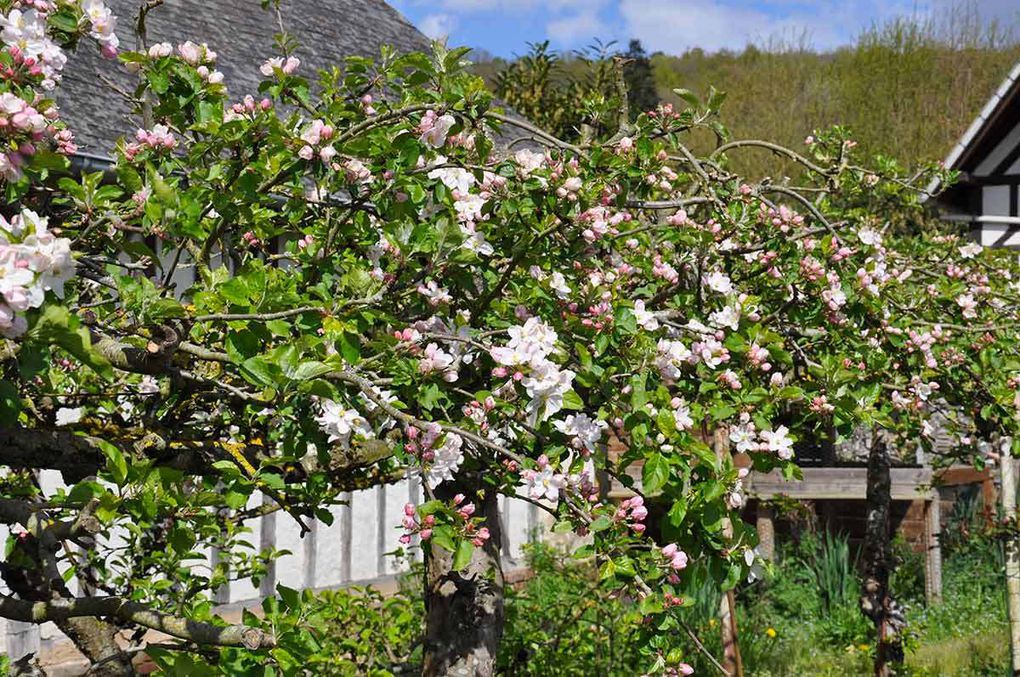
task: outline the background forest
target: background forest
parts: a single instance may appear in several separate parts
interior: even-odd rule
[[[733,138],[766,138],[795,147],[816,129],[835,124],[849,126],[857,140],[870,151],[888,155],[909,166],[944,157],[1020,57],[1020,37],[1014,27],[983,23],[974,4],[961,2],[925,19],[901,18],[872,27],[858,36],[852,45],[829,52],[814,51],[808,34],[775,36],[761,45],[750,45],[740,52],[726,51],[707,53],[697,47],[677,56],[660,53],[646,55],[637,42],[627,46],[597,43],[582,52],[557,54],[541,43],[513,62],[478,54],[476,69],[507,102],[544,126],[568,135],[586,113],[576,105],[583,93],[594,88],[612,94],[611,70],[603,57],[619,52],[629,58],[628,75],[632,104],[645,111],[660,101],[680,107],[681,99],[673,90],[681,87],[705,99],[713,87],[726,94],[725,117]],[[743,170],[756,174],[782,175],[787,169],[779,158],[764,153],[743,158]],[[701,151],[715,142],[710,132],[700,135]]]

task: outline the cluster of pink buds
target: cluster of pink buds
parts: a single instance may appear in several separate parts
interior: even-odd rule
[[[923,356],[927,367],[932,368],[936,368],[938,363],[935,357],[932,349],[935,343],[944,336],[941,326],[936,326],[929,332],[920,333],[914,330],[908,332],[908,340],[905,345],[907,352],[919,351]]]
[[[443,456],[451,457],[444,460],[449,461],[454,457],[461,456],[460,451],[461,438],[456,435],[446,435],[441,427],[435,423],[427,423],[422,430],[414,426],[408,426],[405,431],[408,441],[404,446],[405,451],[410,455],[417,457],[424,464],[430,464],[443,461]],[[449,463],[453,471],[459,465],[459,461]]]
[[[674,571],[680,571],[686,568],[689,562],[689,556],[675,543],[671,543],[661,548],[661,553],[669,562],[670,568]]]
[[[307,234],[302,238],[297,241],[297,245],[299,249],[304,249],[312,245],[315,239],[312,234]]]
[[[335,133],[334,127],[319,119],[315,119],[301,132],[300,139],[304,143],[298,152],[298,156],[305,160],[312,160],[317,154],[323,162],[328,163],[335,157],[336,151],[328,143],[333,137]]]
[[[675,171],[668,166],[662,166],[657,173],[651,173],[645,176],[645,183],[651,186],[657,186],[661,191],[670,192],[674,189],[673,183],[677,180],[678,176]]]
[[[766,273],[773,278],[778,279],[782,276],[780,269],[775,264],[775,262],[778,258],[778,252],[767,250],[762,252],[761,252],[758,258],[758,262],[766,268]]]
[[[459,133],[449,136],[447,140],[447,144],[452,147],[461,148],[468,151],[474,150],[476,142],[476,138],[475,134],[463,131]]]
[[[673,284],[677,283],[679,279],[679,272],[668,262],[663,259],[661,255],[656,254],[653,259],[653,265],[652,272],[655,277],[664,279],[668,283]]]
[[[5,178],[12,180],[21,176],[21,169],[27,158],[37,153],[37,143],[48,137],[54,137],[60,132],[52,123],[57,117],[58,113],[56,107],[50,107],[42,111],[38,110],[34,105],[10,92],[4,92],[0,97],[0,139],[7,150],[0,154],[0,172]],[[62,145],[66,148],[73,145],[73,136]]]
[[[618,226],[623,223],[629,223],[634,217],[628,212],[613,212],[605,206],[595,206],[579,214],[576,219],[576,223],[583,228],[582,235],[588,242],[593,242],[607,235],[616,235],[620,232]]]
[[[456,124],[456,119],[450,114],[439,115],[433,110],[427,110],[423,116],[416,129],[419,135],[419,140],[424,144],[436,149],[441,148],[446,144],[450,129]]]
[[[825,270],[821,262],[811,256],[804,256],[800,263],[800,274],[807,280],[813,282],[817,281],[825,276]]]
[[[571,201],[577,201],[579,193],[583,186],[581,178],[577,176],[569,176],[556,190],[556,195],[561,198]]]
[[[945,273],[948,278],[955,279],[963,279],[967,274],[967,269],[952,263],[947,265]]]
[[[581,320],[581,324],[586,327],[592,328],[597,331],[601,331],[607,327],[611,327],[614,321],[613,309],[608,301],[602,301],[592,305],[587,310],[587,316]],[[569,305],[576,308],[576,304],[572,303]],[[611,294],[607,290],[606,294]]]
[[[684,603],[684,598],[672,594],[667,592],[663,594],[663,606],[667,609],[677,606],[682,606]],[[672,577],[675,577],[675,574],[671,574]],[[676,581],[679,581],[678,576]]]
[[[55,134],[53,138],[56,144],[58,153],[68,155],[72,155],[78,151],[78,147],[74,139],[73,133],[68,129],[62,129]]]
[[[719,382],[732,390],[740,390],[742,386],[738,376],[734,371],[727,369],[718,378]]]
[[[372,116],[376,114],[376,110],[373,106],[373,96],[367,93],[362,95],[359,101],[363,112],[367,116]]]
[[[258,238],[253,231],[246,231],[242,236],[242,240],[250,247],[256,248],[261,246],[261,242]]]
[[[31,79],[42,79],[44,75],[43,65],[32,56],[25,56],[24,52],[16,45],[9,45],[4,49],[11,59],[11,65],[0,64],[0,78],[6,80],[21,81]]]
[[[359,160],[354,158],[349,158],[341,165],[346,179],[349,183],[363,184],[371,182],[372,178],[372,172],[366,165]],[[331,146],[327,147],[334,155],[335,153]],[[321,152],[326,152],[326,148]],[[324,161],[327,159],[323,157]]]
[[[268,98],[264,98],[257,102],[252,95],[246,95],[243,102],[234,103],[225,117],[225,121],[230,121],[240,119],[245,116],[252,117],[259,111],[267,111],[273,108],[273,102]]]
[[[647,526],[643,523],[648,514],[648,510],[644,505],[643,497],[639,496],[636,496],[622,501],[615,514],[615,518],[619,521],[628,522],[628,526],[637,534],[643,534]]]
[[[678,227],[693,226],[697,225],[690,218],[686,210],[681,209],[667,218],[667,224]]]
[[[404,516],[402,520],[402,525],[406,532],[399,537],[399,543],[406,545],[410,543],[413,535],[418,535],[421,540],[425,541],[430,540],[435,522],[435,517],[432,515],[426,515],[419,519],[415,505],[411,503],[407,503],[404,507]]]
[[[402,330],[396,330],[392,333],[396,339],[401,342],[412,343],[417,343],[421,338],[421,333],[416,329],[412,327],[408,327]]]
[[[155,152],[171,150],[177,145],[176,139],[166,125],[159,124],[154,126],[152,130],[138,129],[136,133],[137,143],[129,143],[125,145],[124,154],[128,160],[132,160],[144,149],[149,149]]]
[[[654,110],[647,111],[647,116],[653,121],[657,123],[659,128],[663,130],[667,130],[675,128],[681,121],[682,113],[676,110],[672,103],[665,103],[660,105]]]
[[[831,414],[835,409],[834,405],[830,404],[825,395],[818,395],[813,398],[809,407],[811,411],[823,415]]]
[[[687,677],[694,674],[694,668],[686,663],[680,663],[674,667],[665,667],[663,673],[664,677]]]
[[[941,363],[946,367],[951,367],[959,365],[966,361],[965,355],[959,350],[953,347],[949,347],[942,352],[940,356]]]
[[[464,415],[478,425],[482,431],[487,431],[488,425],[487,415],[495,408],[495,401],[491,396],[486,398],[482,404],[476,400],[464,405],[463,410]]]
[[[467,538],[471,539],[472,544],[476,547],[482,547],[485,543],[491,537],[491,533],[487,527],[477,527],[476,523],[472,518],[476,511],[476,509],[473,503],[465,503],[466,497],[462,494],[456,494],[453,499],[455,509],[458,516],[465,521],[464,528],[464,533]]]
[[[764,372],[769,372],[773,366],[769,363],[770,355],[767,349],[760,346],[756,343],[752,343],[748,349],[747,356],[748,362],[754,367],[759,369]]]
[[[833,263],[837,263],[848,258],[854,254],[854,250],[847,246],[839,243],[835,237],[832,245],[836,247],[836,251],[830,256],[830,261]]]
[[[286,75],[290,75],[294,73],[300,65],[300,61],[297,57],[291,56],[286,57],[273,57],[264,62],[260,67],[260,71],[264,77],[271,77],[278,70]]]
[[[766,207],[763,203],[760,214],[762,220],[778,228],[782,233],[787,233],[794,228],[800,228],[804,223],[804,218],[793,210],[783,204],[777,209]]]

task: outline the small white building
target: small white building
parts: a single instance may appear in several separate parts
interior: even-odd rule
[[[971,234],[974,240],[986,246],[1020,247],[1020,62],[1008,75],[944,161],[945,166],[960,173],[958,181],[934,199],[947,220],[971,224]],[[930,189],[937,189],[939,185],[933,184]]]

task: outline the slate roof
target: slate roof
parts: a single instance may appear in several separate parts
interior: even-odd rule
[[[256,94],[261,75],[257,69],[267,57],[279,55],[272,40],[278,29],[274,12],[263,10],[259,0],[168,0],[149,14],[146,24],[148,45],[167,40],[175,45],[189,39],[197,43],[206,42],[219,55],[217,67],[224,73],[230,95],[238,100],[248,93]],[[428,50],[430,41],[384,0],[280,0],[284,28],[301,44],[296,54],[302,61],[301,70],[307,77],[352,55],[375,57],[385,43],[402,52]],[[93,44],[85,40],[69,60],[56,96],[63,115],[76,135],[82,156],[108,156],[118,137],[131,135],[139,123],[129,115],[129,106],[104,83],[104,77],[131,92],[137,81],[119,62],[101,58]],[[106,0],[118,18],[118,31],[123,49],[135,49],[134,23],[139,0]]]

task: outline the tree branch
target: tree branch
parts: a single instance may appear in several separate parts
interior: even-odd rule
[[[239,646],[251,649],[268,649],[276,646],[276,640],[274,636],[260,629],[242,625],[219,626],[169,615],[149,608],[139,603],[117,597],[64,598],[37,602],[20,600],[7,595],[0,595],[0,616],[10,619],[28,623],[40,624],[45,622],[84,617],[112,617],[202,645]]]

